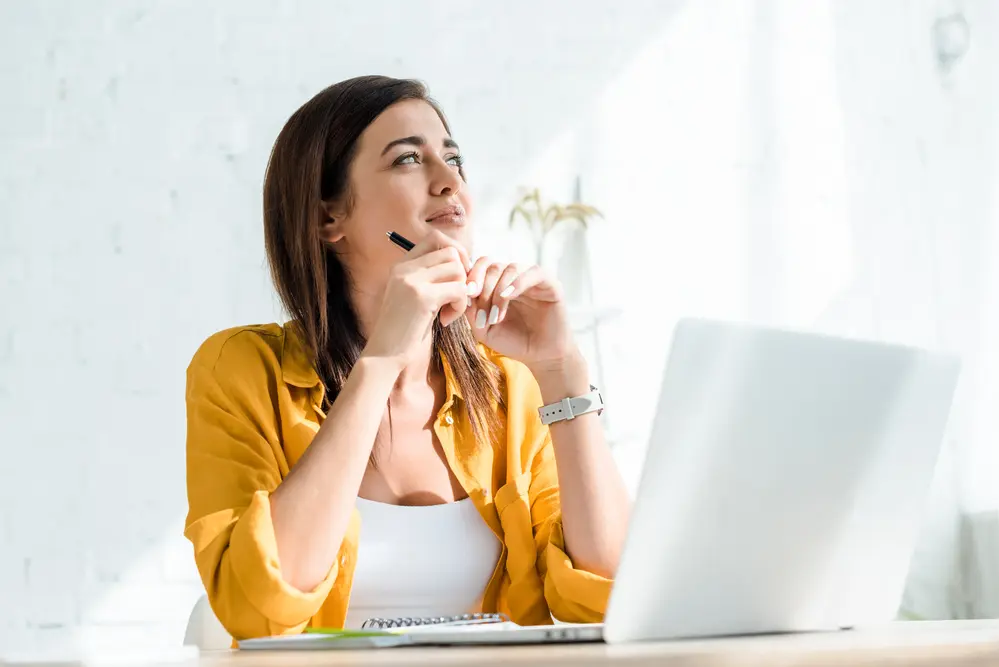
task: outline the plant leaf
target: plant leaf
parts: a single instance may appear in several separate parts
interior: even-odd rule
[[[595,217],[603,218],[603,214],[599,210],[592,206],[580,203],[573,203],[566,206],[566,210],[570,211],[579,216],[584,218]]]
[[[533,214],[526,210],[521,204],[516,204],[510,212],[509,225],[512,229],[518,215],[524,219],[528,227],[533,226]]]
[[[573,220],[579,223],[584,229],[588,228],[590,218],[595,217],[603,218],[603,214],[599,210],[592,206],[578,202],[563,205],[552,203],[546,206],[542,200],[539,188],[535,188],[522,196],[510,211],[509,226],[513,227],[518,217],[523,218],[528,227],[534,233],[544,237],[561,222]]]

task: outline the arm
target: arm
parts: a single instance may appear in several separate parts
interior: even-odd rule
[[[427,334],[438,313],[444,325],[463,314],[466,303],[465,268],[469,262],[466,252],[441,233],[431,233],[392,271],[372,335],[307,451],[270,499],[277,548],[286,580],[300,590],[310,590],[324,579],[343,542],[389,395],[396,380],[416,352],[432,344]]]
[[[606,443],[597,413],[590,413],[568,421],[557,422],[549,427],[556,465],[565,545],[575,567],[606,578],[613,578],[623,547],[630,511],[630,499],[616,464]],[[585,361],[576,350],[568,358],[531,368],[540,389],[544,405],[587,393],[589,389],[588,373]]]
[[[474,331],[477,339],[499,354],[521,362],[533,375],[529,388],[515,368],[507,368],[508,383],[529,389],[521,399],[525,415],[518,415],[520,446],[530,446],[530,484],[528,506],[537,551],[536,566],[544,584],[544,598],[552,615],[563,621],[594,622],[602,618],[620,557],[630,513],[630,499],[606,443],[597,414],[588,414],[543,428],[535,410],[542,405],[589,392],[587,366],[573,339],[560,286],[536,266],[525,269],[515,264],[499,264],[480,257],[469,274],[470,282],[482,286],[473,296],[478,314]],[[482,323],[481,313],[489,312],[488,320]]]
[[[232,636],[237,639],[300,632],[309,619],[317,613],[331,591],[340,568],[336,558],[355,500],[322,502],[321,493],[313,489],[313,500],[302,500],[309,491],[309,479],[323,464],[342,464],[343,470],[331,469],[321,490],[333,498],[355,494],[360,483],[356,481],[352,492],[342,488],[351,482],[330,483],[335,472],[351,474],[353,458],[362,459],[362,472],[370,446],[357,439],[345,445],[342,438],[332,438],[334,419],[316,440],[317,452],[294,468],[308,474],[289,473],[275,417],[277,402],[290,400],[272,392],[268,378],[281,372],[267,346],[252,334],[238,334],[222,343],[211,339],[195,357],[188,370],[187,399],[187,484],[189,512],[184,533],[193,544],[196,563],[214,612]],[[358,362],[342,395],[344,405],[355,409],[343,413],[343,433],[353,426],[364,428],[352,415],[366,404],[373,404],[385,380],[376,366]],[[293,529],[306,529],[295,521],[277,520],[274,510],[287,513],[291,502],[311,502],[301,514],[307,519],[317,513],[346,517],[341,527],[313,522],[314,532],[296,544],[306,547],[296,554]],[[308,583],[301,576],[302,558],[322,572]],[[281,491],[292,476],[300,478],[294,491],[299,501]],[[323,554],[317,545],[336,545]],[[272,504],[276,495],[284,495],[284,499]],[[288,578],[289,566],[296,575]],[[373,414],[381,416],[380,406]]]
[[[285,480],[270,497],[270,508],[282,573],[288,583],[302,591],[312,590],[325,578],[337,555],[346,532],[382,416],[385,404],[399,371],[395,365],[382,359],[363,357],[357,362],[309,448]]]
[[[440,247],[453,242],[437,233],[428,236],[394,271],[383,302],[383,314],[360,359],[353,368],[320,430],[292,471],[285,456],[277,418],[280,402],[290,400],[281,382],[281,364],[263,337],[251,332],[223,332],[204,344],[188,367],[187,406],[187,482],[189,509],[185,533],[194,546],[195,558],[214,612],[235,639],[299,632],[328,597],[338,574],[338,552],[351,521],[357,494],[391,387],[409,358],[424,344],[430,321],[440,312],[442,320],[462,315],[466,302],[464,252]]]
[[[477,320],[474,329],[477,339],[499,353],[522,362],[531,371],[539,387],[544,405],[589,392],[588,372],[585,361],[574,341],[560,286],[537,266],[525,269],[517,264],[499,264],[481,256],[469,274],[469,280],[480,287],[475,297],[478,313],[490,313],[488,322]],[[604,438],[598,415],[586,414],[572,420],[552,424],[549,430],[557,464],[557,477],[566,545],[576,566],[598,576],[612,577],[619,561],[630,511],[630,499]]]

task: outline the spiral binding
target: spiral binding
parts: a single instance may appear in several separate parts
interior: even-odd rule
[[[364,621],[361,629],[384,629],[442,624],[449,623],[467,623],[471,624],[478,623],[486,624],[491,623],[508,622],[509,618],[505,614],[499,613],[476,613],[461,615],[419,618],[413,617],[405,617],[389,619],[381,618],[371,618]]]

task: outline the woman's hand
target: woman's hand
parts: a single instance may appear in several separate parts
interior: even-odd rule
[[[472,326],[476,338],[497,352],[523,363],[532,369],[558,363],[575,354],[577,349],[570,328],[560,285],[538,266],[498,263],[486,258],[478,258],[468,275],[471,302],[465,314]]]
[[[379,315],[362,355],[393,359],[402,370],[414,354],[423,347],[431,334],[434,318],[439,317],[442,325],[447,326],[465,314],[469,291],[465,279],[472,264],[466,252],[455,240],[435,230],[418,243],[408,254],[406,258],[392,269],[385,291]]]

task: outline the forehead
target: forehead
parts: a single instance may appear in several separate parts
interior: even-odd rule
[[[400,138],[412,136],[423,136],[431,147],[439,148],[443,140],[450,136],[434,108],[424,100],[404,100],[390,106],[378,116],[363,132],[359,141],[360,152],[374,152],[377,156],[389,142]]]

